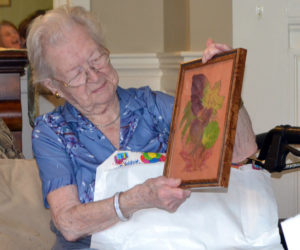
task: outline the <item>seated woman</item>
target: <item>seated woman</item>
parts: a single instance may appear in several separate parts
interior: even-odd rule
[[[33,81],[44,85],[54,94],[65,99],[66,104],[36,119],[33,135],[33,148],[42,181],[45,206],[50,208],[53,223],[52,227],[57,235],[56,249],[67,248],[74,244],[76,249],[89,246],[91,234],[108,228],[121,221],[129,219],[132,214],[141,209],[160,208],[173,213],[189,196],[191,191],[179,188],[180,180],[162,177],[150,179],[121,194],[114,204],[114,197],[96,202],[92,201],[95,183],[96,168],[117,149],[144,152],[166,152],[174,98],[165,94],[152,91],[147,87],[136,89],[124,89],[118,86],[118,76],[109,59],[109,52],[103,44],[103,38],[95,19],[83,9],[78,7],[70,8],[65,7],[52,10],[34,20],[31,26],[27,39],[28,56],[33,72]],[[238,136],[245,136],[250,144],[244,152],[238,152],[234,161],[243,159],[256,151],[255,139],[251,126],[244,127],[242,123],[238,128]],[[231,49],[225,45],[215,44],[210,40],[204,54],[205,61],[221,51]],[[244,116],[248,117],[243,107],[240,112]]]
[[[15,25],[12,23],[6,20],[4,20],[0,22],[0,47],[7,48],[11,48],[20,49],[21,47],[21,43],[19,34],[17,29]]]

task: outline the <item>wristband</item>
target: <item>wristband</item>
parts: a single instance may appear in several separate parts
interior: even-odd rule
[[[120,208],[119,201],[119,197],[122,192],[117,192],[114,196],[114,205],[115,211],[119,219],[124,222],[129,220],[130,217],[125,217],[122,212]]]

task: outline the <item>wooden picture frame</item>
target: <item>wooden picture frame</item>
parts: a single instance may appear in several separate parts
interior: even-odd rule
[[[11,0],[0,0],[0,7],[7,7],[11,5]]]
[[[217,55],[206,63],[204,65],[200,59],[180,64],[179,78],[176,93],[170,130],[169,139],[164,170],[164,176],[169,177],[180,178],[182,181],[181,187],[186,188],[224,188],[228,187],[233,148],[235,139],[235,134],[238,116],[241,100],[241,93],[247,50],[240,48]]]

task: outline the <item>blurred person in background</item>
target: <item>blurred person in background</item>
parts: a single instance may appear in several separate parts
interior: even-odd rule
[[[16,49],[20,49],[21,47],[20,35],[19,34],[17,29],[15,25],[9,21],[5,20],[2,20],[0,23],[0,47],[7,48],[11,48],[11,49],[15,48]]]

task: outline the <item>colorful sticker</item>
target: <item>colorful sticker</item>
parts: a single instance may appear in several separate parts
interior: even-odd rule
[[[164,162],[165,160],[165,156],[159,153],[143,153],[141,156],[141,161],[144,163],[151,163],[162,162],[160,161]]]
[[[116,164],[122,164],[124,160],[126,160],[128,158],[128,154],[127,152],[123,152],[121,153],[117,153],[114,158]]]

